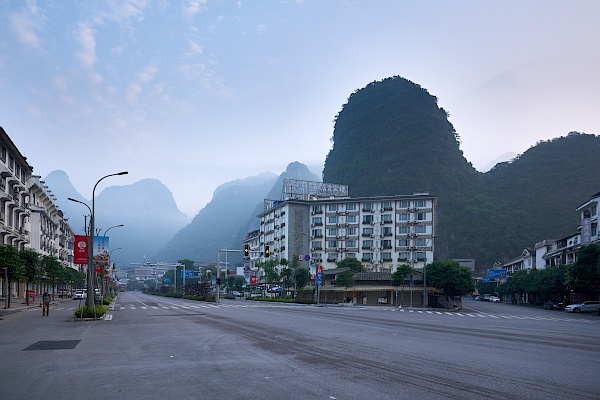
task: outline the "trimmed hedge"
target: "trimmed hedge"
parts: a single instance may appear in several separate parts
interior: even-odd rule
[[[86,306],[81,307],[75,310],[74,315],[77,318],[99,318],[103,317],[106,313],[107,307],[103,305],[95,305],[95,307],[90,308]]]

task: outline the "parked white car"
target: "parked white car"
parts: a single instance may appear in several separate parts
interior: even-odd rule
[[[586,301],[582,303],[572,304],[565,307],[565,311],[577,313],[582,312],[593,312],[597,313],[600,312],[600,301]]]
[[[500,302],[500,298],[496,296],[491,296],[489,299],[490,302],[494,302],[498,303]]]
[[[73,298],[74,300],[79,299],[86,299],[87,295],[85,290],[76,290],[73,296]]]

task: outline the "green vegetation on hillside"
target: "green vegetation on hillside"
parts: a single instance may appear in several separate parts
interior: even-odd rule
[[[437,106],[437,98],[418,85],[400,77],[392,77],[368,85],[352,94],[337,116],[332,140],[334,145],[327,157],[322,181],[349,185],[350,196],[377,196],[427,192],[438,197],[436,251],[436,259],[475,258],[478,268],[487,269],[496,261],[506,261],[520,254],[523,249],[545,239],[558,239],[575,232],[579,223],[575,209],[597,191],[600,185],[600,137],[573,132],[565,137],[538,143],[509,163],[501,163],[486,174],[476,171],[461,153],[459,136],[449,121],[446,111]]]

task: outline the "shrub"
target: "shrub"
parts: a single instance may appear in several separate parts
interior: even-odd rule
[[[110,304],[112,301],[112,297],[105,297],[103,300],[103,304],[106,305],[110,305]]]
[[[77,318],[99,318],[103,317],[106,313],[108,307],[101,305],[96,305],[90,308],[86,306],[81,307],[75,310],[74,315]]]

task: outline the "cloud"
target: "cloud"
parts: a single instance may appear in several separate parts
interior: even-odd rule
[[[96,61],[96,48],[95,35],[96,31],[86,24],[82,23],[79,23],[78,39],[80,46],[80,50],[76,54],[77,58],[82,66],[86,68],[93,68]]]
[[[141,86],[137,83],[131,83],[128,87],[126,92],[126,96],[127,100],[131,103],[137,103],[139,95],[143,90]]]
[[[150,64],[145,67],[138,73],[138,80],[144,83],[150,82],[154,77],[155,76],[158,69],[155,65]]]
[[[258,33],[262,34],[263,33],[267,30],[267,26],[264,24],[259,24],[256,29]]]
[[[190,44],[190,48],[193,53],[199,54],[203,54],[203,48],[195,42],[191,40],[188,40],[189,44]]]
[[[187,3],[184,7],[184,13],[189,16],[193,16],[199,13],[202,7],[206,5],[207,4],[207,0],[191,0],[187,2]]]
[[[38,48],[41,47],[41,40],[36,31],[41,29],[44,17],[34,3],[29,2],[26,10],[17,13],[13,13],[10,17],[10,28],[20,41],[25,44],[34,48]]]

